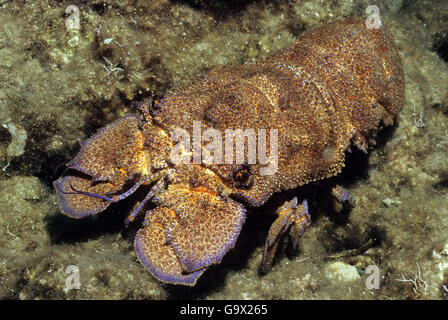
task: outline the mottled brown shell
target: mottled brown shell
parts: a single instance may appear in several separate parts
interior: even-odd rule
[[[367,29],[364,20],[346,20],[328,24],[302,35],[293,46],[275,54],[264,62],[239,66],[219,68],[211,71],[199,82],[177,88],[156,104],[155,122],[168,132],[181,127],[192,133],[193,120],[202,121],[203,130],[212,127],[222,132],[226,129],[278,129],[279,146],[279,159],[277,174],[263,176],[259,175],[260,164],[246,165],[253,181],[249,187],[240,187],[235,180],[236,165],[222,164],[206,165],[234,189],[233,196],[241,198],[255,206],[262,204],[274,193],[338,174],[344,165],[345,152],[352,143],[365,152],[381,126],[392,124],[402,107],[404,99],[404,84],[403,73],[397,51],[391,36],[384,26],[379,29]]]

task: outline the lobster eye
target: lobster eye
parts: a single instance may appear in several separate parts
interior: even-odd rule
[[[244,170],[238,171],[235,175],[235,180],[240,183],[242,183],[246,182],[249,178],[249,173],[246,169],[242,169]]]
[[[251,187],[253,183],[253,177],[250,171],[250,168],[246,166],[241,166],[234,169],[234,179],[237,188],[245,188],[247,189]]]

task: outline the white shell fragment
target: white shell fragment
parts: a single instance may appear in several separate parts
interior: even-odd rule
[[[11,141],[7,148],[7,152],[8,162],[5,167],[2,168],[3,171],[5,171],[9,165],[12,157],[16,157],[22,155],[25,149],[27,137],[27,132],[22,126],[14,124],[12,121],[7,123],[3,123],[2,126],[7,129],[11,136]]]

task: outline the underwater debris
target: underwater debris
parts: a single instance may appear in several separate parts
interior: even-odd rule
[[[333,282],[351,282],[359,280],[361,278],[357,270],[354,266],[345,263],[341,261],[334,261],[325,266],[325,274],[328,279]]]
[[[25,150],[26,143],[27,137],[27,133],[25,129],[21,126],[17,125],[10,121],[5,122],[1,125],[6,129],[7,129],[11,136],[11,141],[7,148],[7,164],[1,170],[5,172],[9,166],[12,158],[17,157],[23,154]]]
[[[411,283],[413,286],[413,290],[416,295],[417,295],[421,292],[418,290],[422,289],[423,290],[422,294],[426,294],[429,285],[428,284],[428,280],[423,278],[421,271],[420,266],[416,261],[417,268],[417,272],[413,272],[413,277],[407,278],[402,274],[402,278],[400,279],[396,279],[396,281],[403,282]]]
[[[118,67],[118,64],[115,64],[110,61],[107,57],[103,57],[104,61],[105,59],[106,64],[103,64],[103,66],[105,70],[107,75],[109,75],[113,73],[115,77],[117,77],[119,72],[124,72],[124,69]]]

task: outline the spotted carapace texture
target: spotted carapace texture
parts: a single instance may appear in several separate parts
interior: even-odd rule
[[[364,151],[372,144],[379,129],[393,123],[402,107],[404,96],[404,80],[398,54],[390,34],[383,25],[380,29],[367,29],[364,20],[354,19],[334,22],[305,33],[293,46],[275,54],[263,62],[214,69],[197,82],[175,88],[151,107],[144,104],[139,108],[139,114],[127,116],[108,125],[82,143],[80,152],[67,164],[68,168],[62,177],[55,182],[62,212],[70,217],[81,218],[104,211],[110,204],[122,200],[143,187],[150,191],[131,210],[125,224],[132,223],[137,214],[146,213],[143,225],[135,237],[135,248],[139,259],[154,277],[164,282],[192,286],[210,264],[219,263],[228,250],[234,246],[245,219],[246,209],[262,205],[275,193],[339,174],[344,165],[345,153],[352,145]],[[267,167],[266,163],[216,163],[192,161],[194,143],[181,152],[190,159],[190,163],[175,163],[170,156],[175,143],[170,137],[174,130],[182,128],[193,137],[194,121],[199,121],[201,132],[213,128],[224,134],[226,129],[266,129],[266,154],[276,151],[269,138],[273,130],[278,130],[277,152],[278,156],[277,170],[271,174],[261,174],[260,169]],[[295,197],[277,210],[278,217],[269,231],[261,266],[268,271],[281,234],[289,231],[294,245],[310,221],[306,199],[300,204]],[[245,144],[245,156],[249,152]]]

